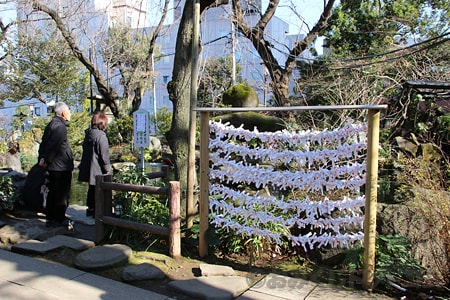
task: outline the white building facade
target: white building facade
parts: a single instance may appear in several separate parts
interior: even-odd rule
[[[155,22],[155,20],[148,20],[148,15],[156,16],[160,7],[149,7],[147,0],[45,0],[39,2],[54,9],[64,18],[83,53],[89,48],[92,53],[92,59],[109,84],[120,92],[119,77],[116,71],[110,69],[98,53],[107,34],[108,28],[118,23],[127,24],[134,29],[152,30],[148,26],[150,21]],[[250,41],[234,30],[231,21],[231,5],[224,5],[217,8],[208,9],[202,16],[200,30],[202,49],[199,60],[201,64],[209,59],[234,55],[235,61],[243,69],[239,75],[251,85],[259,95],[261,105],[265,105],[270,95],[269,80],[265,66]],[[144,94],[140,108],[153,113],[163,107],[172,110],[172,105],[167,90],[167,84],[172,78],[175,50],[180,17],[183,10],[184,1],[181,1],[179,6],[174,7],[167,18],[171,23],[165,26],[156,41],[161,50],[161,55],[154,58],[154,82],[150,89]],[[287,46],[292,48],[293,38],[288,36],[289,24],[275,16],[267,26],[266,34],[273,46],[273,53],[280,64],[284,63],[288,54]],[[33,11],[28,0],[17,0],[17,19],[35,22],[39,26],[45,26],[49,20],[47,15]],[[247,22],[253,25],[259,17],[262,5],[260,0],[252,1],[247,8]],[[36,100],[26,104],[32,108],[35,115],[45,116],[47,111],[46,105]],[[49,98],[48,102],[58,100]]]
[[[103,41],[107,34],[108,28],[117,23],[123,24],[127,24],[132,28],[143,28],[148,26],[148,0],[40,0],[39,3],[57,12],[62,19],[68,30],[75,39],[78,46],[85,56],[91,56],[93,61],[99,69],[101,73],[105,75],[107,81],[109,81],[109,71],[102,60],[97,54],[102,46],[100,41]],[[16,0],[13,10],[9,9],[9,13],[12,20],[19,20],[17,28],[14,32],[33,35],[35,30],[40,30],[46,33],[46,29],[52,21],[47,14],[34,10],[32,6],[32,1],[26,0]],[[57,95],[43,95],[47,103],[43,103],[36,99],[24,100],[19,103],[5,101],[5,109],[0,112],[4,115],[13,115],[17,106],[28,106],[30,109],[30,115],[37,117],[44,117],[48,115],[49,107],[59,100]],[[1,67],[3,70],[7,69],[6,65]],[[74,104],[74,109],[78,109],[78,106]],[[17,39],[16,36],[11,39]]]
[[[240,76],[250,84],[259,95],[260,105],[266,104],[267,100],[271,95],[269,88],[269,80],[267,72],[258,53],[249,40],[242,36],[235,30],[234,35],[234,41],[232,33],[234,29],[231,22],[231,5],[224,5],[217,8],[210,8],[202,15],[200,29],[202,47],[199,60],[200,64],[209,59],[234,55],[236,62],[242,68]],[[156,41],[161,48],[161,56],[156,58],[155,65],[155,79],[154,90],[146,93],[141,104],[141,108],[154,113],[154,106],[158,109],[165,106],[171,110],[172,106],[167,90],[167,83],[172,79],[172,75],[178,26],[177,17],[175,22],[165,27]],[[288,35],[289,24],[275,16],[267,26],[267,34],[276,49],[273,53],[280,64],[284,63],[288,54],[285,46],[292,46],[295,37]],[[253,13],[248,13],[246,17],[249,24],[255,23],[259,18],[259,14],[255,8]],[[174,12],[175,16],[181,16],[183,7],[178,7]],[[261,5],[259,1],[254,1],[253,6]],[[235,46],[233,50],[233,40]]]

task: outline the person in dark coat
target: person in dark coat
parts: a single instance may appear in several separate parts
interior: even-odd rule
[[[64,102],[58,102],[54,109],[55,115],[45,129],[39,149],[39,153],[38,162],[39,166],[47,168],[48,174],[48,193],[45,211],[46,215],[46,226],[53,227],[63,226],[70,230],[74,229],[74,225],[73,221],[66,217],[66,210],[70,201],[72,173],[74,167],[72,151],[68,141],[67,128],[71,115],[70,109]]]
[[[85,137],[82,145],[83,149],[82,158],[79,167],[79,175],[78,180],[82,182],[88,182],[89,184],[86,203],[87,207],[86,215],[94,217],[95,215],[95,177],[98,175],[107,174],[111,174],[111,169],[109,151],[109,143],[105,133],[108,123],[108,118],[103,112],[97,112],[92,116],[91,123],[91,127],[85,131]]]

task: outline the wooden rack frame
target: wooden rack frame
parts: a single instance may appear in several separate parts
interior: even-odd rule
[[[329,110],[368,110],[367,155],[366,180],[365,197],[366,195],[364,227],[364,257],[363,288],[367,290],[373,290],[374,284],[375,258],[376,228],[377,198],[378,172],[378,157],[379,135],[380,111],[387,109],[387,105],[343,105],[341,106],[312,106],[278,107],[232,108],[197,108],[194,110],[200,113],[200,202],[199,206],[200,220],[199,245],[199,254],[202,258],[208,254],[208,244],[205,237],[209,224],[208,220],[209,208],[209,138],[210,134],[209,121],[211,112],[224,112],[228,113],[235,112],[257,111],[270,112],[294,111]]]

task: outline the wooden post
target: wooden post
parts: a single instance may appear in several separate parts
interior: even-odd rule
[[[366,180],[366,185],[365,194],[366,198],[365,207],[364,232],[364,262],[363,279],[362,284],[364,289],[372,291],[374,287],[375,254],[376,234],[377,197],[378,173],[378,157],[380,111],[376,109],[368,109],[368,130],[367,153]]]
[[[208,256],[208,244],[206,240],[206,232],[208,228],[209,224],[208,216],[209,212],[209,138],[210,134],[209,133],[210,129],[209,124],[209,111],[202,111],[200,114],[200,178],[199,217],[199,227],[199,253],[200,257]]]
[[[181,245],[180,226],[181,222],[180,205],[180,183],[177,181],[170,181],[169,184],[169,226],[170,230],[169,239],[169,253],[172,258],[181,257]]]
[[[104,214],[104,192],[101,186],[104,180],[104,176],[100,175],[96,176],[95,199],[95,208],[96,206],[95,215],[95,243],[98,244],[101,242],[104,236],[104,225],[102,221]]]
[[[104,202],[103,207],[104,205],[103,215],[108,216],[112,216],[112,190],[110,189],[105,189],[107,190],[103,190],[104,198]],[[104,175],[104,182],[112,182],[112,175],[110,174],[106,175]]]

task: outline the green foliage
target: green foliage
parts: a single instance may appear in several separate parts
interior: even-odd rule
[[[444,32],[441,20],[448,19],[450,4],[446,2],[424,1],[356,1],[346,0],[341,2],[334,10],[325,35],[332,51],[325,60],[319,60],[312,63],[299,62],[298,67],[301,73],[298,84],[295,88],[296,93],[302,95],[299,105],[348,105],[389,103],[389,111],[385,116],[393,128],[387,140],[399,130],[404,130],[404,124],[425,132],[427,128],[434,128],[422,121],[418,124],[415,113],[417,109],[424,105],[417,105],[419,98],[407,92],[402,93],[404,81],[410,79],[445,81],[449,77],[448,58],[445,44],[446,38],[438,39],[435,45],[428,44],[424,47],[427,51],[418,51],[404,55],[393,52],[411,41],[412,35],[419,36],[423,39],[436,37]],[[365,116],[354,111],[343,112],[329,111],[314,114],[308,113],[299,114],[298,122],[314,125],[320,122],[334,125],[350,118],[360,120]],[[382,56],[377,54],[387,53]]]
[[[169,210],[167,201],[168,201],[167,197],[160,195],[153,195],[142,193],[118,191],[114,196],[113,205],[122,205],[122,213],[120,217],[121,218],[137,222],[161,226],[167,227],[168,225]],[[124,169],[115,175],[115,181],[117,182],[136,185],[148,185],[151,181],[142,172],[138,167],[134,169]],[[153,244],[159,238],[144,232],[140,232],[127,230],[124,232],[116,231],[116,235],[112,234],[112,239],[121,239],[123,234],[129,242],[138,243],[137,245],[131,245],[138,247],[145,245]]]
[[[448,163],[435,158],[432,154],[410,158],[412,157],[403,157],[394,153],[392,160],[396,162],[386,168],[392,170],[391,180],[392,182],[390,189],[395,189],[395,198],[391,197],[398,202],[407,202],[407,206],[411,217],[407,217],[409,234],[408,235],[413,243],[423,243],[423,232],[426,232],[432,240],[433,249],[429,249],[435,257],[435,266],[441,273],[444,280],[448,283],[450,278],[450,271],[445,264],[440,262],[450,260],[450,253],[446,247],[450,244],[450,206],[448,189],[449,183],[448,174],[449,168]],[[425,154],[426,150],[421,152]]]
[[[68,134],[69,142],[71,146],[74,157],[77,160],[81,160],[82,150],[82,144],[84,140],[85,134],[85,130],[89,128],[91,117],[87,112],[73,112],[69,123],[68,130]]]
[[[200,229],[199,218],[200,217],[196,216],[193,221],[193,225],[190,229],[186,231],[185,236],[186,237],[182,240],[185,242],[190,246],[193,247],[198,247],[199,243]],[[217,248],[220,244],[220,240],[216,229],[213,224],[209,224],[208,228],[205,233],[205,238],[209,246],[213,250]]]
[[[242,234],[237,234],[233,231],[226,229],[220,228],[220,226],[217,230],[218,235],[221,242],[220,245],[220,249],[223,249],[224,253],[235,253],[237,254],[242,253],[246,253],[245,251],[246,249],[245,244],[248,238],[246,235]]]
[[[108,36],[105,42],[106,46],[103,50],[102,55],[106,64],[120,72],[122,77],[121,81],[123,85],[125,95],[131,94],[131,91],[138,89],[144,90],[152,84],[153,79],[151,69],[151,62],[146,59],[151,50],[155,56],[159,58],[159,48],[151,49],[153,45],[151,40],[153,35],[142,30],[136,30],[125,24],[116,24],[109,28]]]
[[[14,186],[11,177],[0,177],[0,213],[4,212],[5,211],[12,211],[17,205],[21,204],[21,191]]]
[[[387,103],[389,109],[383,114],[382,121],[383,130],[382,142],[392,143],[392,138],[398,135],[406,136],[409,132],[414,132],[420,141],[432,142],[438,146],[447,140],[445,137],[448,133],[446,121],[441,122],[446,114],[438,104],[438,98],[426,97],[421,97],[416,88],[408,88],[406,81],[413,78],[418,78],[417,73],[425,81],[445,81],[450,75],[449,61],[445,45],[435,45],[424,51],[418,51],[405,56],[389,55],[384,61],[377,57],[368,57],[355,63],[351,58],[359,57],[357,52],[344,54],[336,53],[326,59],[335,58],[339,60],[320,60],[311,64],[307,63],[299,64],[301,75],[294,90],[303,96],[302,101],[308,105],[357,105]],[[366,118],[366,112],[357,110],[341,111],[334,110],[321,112],[306,112],[297,115],[297,122],[307,128],[319,124],[338,125],[350,119],[359,120]],[[436,126],[438,134],[431,134]],[[427,132],[426,128],[434,128]],[[429,91],[424,92],[429,96]]]
[[[422,278],[424,269],[417,260],[413,258],[411,251],[411,244],[407,238],[397,235],[393,235],[383,236],[381,235],[377,237],[376,244],[376,258],[375,275],[377,279],[384,283],[394,277],[399,277],[411,281]]]
[[[6,153],[4,152],[8,151],[9,147],[8,146],[7,139],[0,139],[0,153]]]
[[[8,122],[7,118],[2,115],[0,117],[0,153],[4,153],[9,149],[9,145],[8,142],[10,137],[10,133],[8,132],[6,124],[8,123]]]
[[[342,264],[346,267],[345,268],[348,272],[352,272],[354,271],[362,268],[363,262],[364,249],[360,247],[356,246],[354,248],[348,249],[345,253],[345,258]]]
[[[361,56],[381,53],[395,44],[404,44],[411,36],[435,36],[444,33],[448,28],[444,25],[448,19],[450,7],[449,3],[423,0],[417,1],[406,0],[394,1],[362,1],[344,0],[334,9],[333,14],[328,22],[329,26],[325,35],[328,39],[329,46],[333,48],[334,53],[345,56],[357,54]]]
[[[227,57],[211,58],[206,61],[199,80],[198,97],[198,106],[210,107],[220,105],[221,99],[223,92],[230,88],[232,84],[232,60],[231,56],[225,56]],[[236,81],[239,83],[243,81],[240,75],[242,68],[238,63],[236,66]]]
[[[164,138],[165,140],[165,135],[170,129],[172,121],[172,117],[173,113],[169,111],[169,109],[165,106],[163,107],[157,111],[156,117],[156,119],[154,115],[150,115],[150,121],[152,124],[156,124],[156,129],[155,136],[161,139]]]
[[[238,84],[231,87],[223,93],[222,100],[222,104],[234,107],[254,107],[258,106],[259,101],[256,93],[253,88],[252,88],[247,84]]]
[[[24,172],[28,172],[32,167],[34,165],[37,163],[37,156],[31,156],[25,155],[21,153],[20,156],[20,160],[22,168],[22,169]]]
[[[0,77],[2,84],[0,92],[0,98],[15,101],[19,101],[25,99],[37,98],[42,100],[45,98],[54,97],[58,101],[63,101],[69,104],[74,104],[77,99],[81,99],[85,97],[87,89],[84,79],[84,71],[79,62],[73,55],[67,46],[66,42],[54,27],[50,26],[44,30],[35,29],[31,35],[25,31],[20,33],[18,37],[18,42],[12,55],[3,61],[7,65],[9,72],[1,72]]]
[[[216,236],[218,236],[220,243],[218,247],[222,252],[228,254],[232,253],[239,254],[247,254],[249,257],[248,266],[251,267],[255,261],[259,258],[264,250],[271,247],[270,241],[261,236],[255,235],[248,236],[248,235],[242,233],[238,234],[235,231],[228,228],[223,228],[219,227],[215,229]],[[234,221],[250,227],[264,228],[271,232],[278,233],[286,233],[286,228],[272,223],[267,223],[263,225],[259,224],[256,224],[256,221],[247,219],[243,220],[241,216],[236,216]],[[281,245],[276,246],[281,250],[285,250],[289,248],[289,245],[287,241],[282,241]],[[258,211],[257,206],[254,211]],[[214,224],[209,226],[210,228],[214,226]]]
[[[159,151],[151,147],[148,147],[144,148],[144,161],[149,162],[153,162],[158,161],[161,157],[161,151]]]
[[[424,269],[416,259],[412,256],[411,249],[411,243],[407,238],[397,235],[378,235],[376,239],[376,255],[375,276],[377,280],[384,284],[396,277],[412,281],[412,280],[422,278]],[[360,247],[356,247],[345,251],[345,258],[342,264],[349,273],[363,268],[363,262],[364,248]]]
[[[111,146],[118,145],[119,145],[122,143],[123,139],[121,135],[117,126],[108,126],[108,128],[106,132],[108,139],[109,142]]]
[[[123,143],[128,144],[132,143],[133,135],[133,118],[129,116],[125,116],[127,117],[117,118],[114,120],[114,124],[110,124],[106,132],[110,145],[119,145]]]

